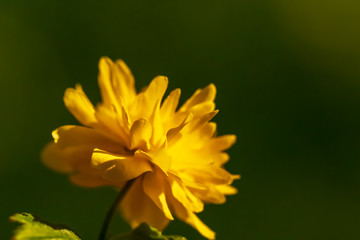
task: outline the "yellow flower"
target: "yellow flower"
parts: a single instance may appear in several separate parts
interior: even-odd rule
[[[195,214],[203,211],[204,203],[220,204],[225,202],[225,195],[236,193],[236,189],[229,185],[239,176],[228,173],[222,166],[230,158],[225,152],[235,141],[235,135],[215,137],[216,124],[210,121],[216,113],[214,101],[216,89],[213,84],[198,90],[181,107],[177,109],[181,89],[174,89],[162,103],[162,99],[168,84],[168,79],[162,75],[154,78],[148,87],[137,94],[134,85],[134,77],[124,62],[120,60],[113,62],[108,58],[102,58],[99,63],[99,71],[98,81],[103,102],[94,107],[85,94],[80,85],[66,90],[64,100],[66,107],[83,126],[65,125],[53,131],[54,142],[49,144],[42,153],[43,162],[49,167],[57,171],[69,174],[72,182],[80,186],[93,187],[108,185],[120,188],[130,179],[136,179],[119,206],[125,218],[133,228],[144,222],[161,230],[165,228],[174,215],[192,226],[208,239],[215,239],[215,233],[204,224]]]

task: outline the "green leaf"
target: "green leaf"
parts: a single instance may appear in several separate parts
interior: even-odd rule
[[[22,224],[15,230],[15,234],[12,240],[81,240],[75,233],[70,230],[65,228],[62,226],[57,226],[53,225],[51,226],[47,223],[35,219],[35,217],[28,213],[19,213],[10,217],[10,221],[14,221]]]
[[[161,231],[157,230],[156,228],[152,227],[145,223],[143,223],[133,230],[131,237],[132,240],[186,240],[186,238],[181,236],[168,236],[162,235]]]

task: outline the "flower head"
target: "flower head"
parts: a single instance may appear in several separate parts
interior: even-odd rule
[[[134,84],[134,77],[124,62],[120,60],[113,62],[107,58],[102,58],[99,63],[99,74],[98,81],[103,102],[94,107],[85,94],[80,85],[66,90],[64,100],[66,107],[83,126],[70,125],[62,126],[52,132],[54,142],[49,144],[42,153],[42,159],[47,166],[57,171],[69,174],[71,181],[79,186],[92,187],[108,185],[120,188],[129,180],[136,179],[120,205],[123,215],[133,228],[144,222],[162,230],[175,216],[191,225],[207,238],[214,239],[216,234],[204,224],[195,214],[203,211],[204,203],[220,204],[225,202],[225,195],[236,193],[236,189],[229,185],[239,176],[228,173],[222,166],[230,158],[225,152],[235,141],[235,135],[215,136],[216,124],[210,121],[216,113],[214,101],[216,89],[213,84],[198,90],[178,109],[180,89],[173,90],[162,103],[162,99],[168,84],[168,79],[163,76],[155,77],[147,88],[137,94]]]

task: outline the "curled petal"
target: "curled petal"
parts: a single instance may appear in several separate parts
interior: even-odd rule
[[[66,125],[61,127],[60,127],[52,132],[52,135],[54,139],[55,143],[57,143],[60,148],[65,148],[63,147],[82,145],[87,146],[90,148],[96,148],[95,147],[106,149],[110,151],[122,152],[125,151],[117,141],[112,137],[100,131],[90,128],[80,126],[70,125]]]
[[[200,116],[206,113],[212,112],[215,108],[215,103],[210,101],[206,102],[200,103],[196,105],[191,108],[191,112],[195,115],[193,116]]]
[[[136,228],[140,224],[144,222],[160,230],[162,230],[166,227],[169,222],[169,220],[164,214],[144,192],[143,187],[143,176],[139,176],[135,181],[130,188],[126,194],[120,205],[121,210],[124,217],[130,224],[132,228]]]
[[[92,155],[91,164],[94,168],[98,169],[102,174],[104,178],[115,183],[122,183],[125,181],[135,178],[139,176],[145,172],[152,171],[152,169],[148,161],[142,158],[138,158],[133,156],[124,156],[115,154],[99,149],[95,149]]]
[[[139,120],[135,121],[131,128],[130,133],[131,145],[131,149],[138,149],[149,150],[150,148],[150,139],[152,135],[152,127],[150,123],[141,117]]]
[[[100,126],[99,127],[102,131],[108,135],[111,135],[115,137],[120,144],[124,145],[128,147],[129,147],[130,142],[128,138],[130,130],[130,126],[128,123],[127,116],[122,115],[126,111],[122,111],[122,112],[121,116],[114,107],[112,108],[107,108],[104,104],[100,104],[98,105],[97,106],[97,110],[95,114]]]
[[[208,86],[203,89],[198,89],[192,96],[192,97],[187,100],[180,109],[179,111],[192,111],[193,108],[198,105],[207,102],[213,102],[215,98],[216,94],[216,88],[214,84],[209,84]],[[206,110],[207,112],[202,112],[200,113],[204,114],[208,112],[210,111]],[[209,110],[212,111],[213,109]]]
[[[166,181],[166,175],[165,175],[160,171],[155,168],[153,172],[146,173],[144,176],[143,187],[144,191],[150,198],[160,210],[164,212],[165,216],[169,219],[172,220],[174,219],[171,213],[167,203],[166,196],[166,192],[167,190],[165,185]]]
[[[182,129],[193,119],[193,115],[194,114],[190,113],[184,119],[177,127],[173,128],[172,128],[168,131],[166,135],[168,142],[168,143],[173,142],[180,139],[181,138],[181,134],[179,134]]]
[[[64,101],[65,105],[67,108],[79,122],[86,126],[91,126],[95,125],[97,121],[95,117],[95,110],[92,104],[87,97],[84,92],[81,86],[82,85],[77,84],[75,88],[68,88],[65,92],[64,97]]]
[[[139,149],[139,150],[136,151],[134,155],[135,157],[139,157],[145,159],[146,159],[154,164],[162,170],[162,172],[166,175],[168,175],[168,171],[171,165],[172,161],[170,156],[164,151],[160,150],[148,153],[143,151]]]

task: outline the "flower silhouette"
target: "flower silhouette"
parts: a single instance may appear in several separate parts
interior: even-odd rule
[[[103,102],[94,107],[83,91],[80,85],[66,90],[64,100],[66,107],[83,126],[65,125],[53,131],[54,142],[47,145],[42,154],[43,162],[49,167],[60,172],[67,173],[74,184],[86,187],[95,187],[107,185],[122,188],[128,180],[135,179],[119,206],[124,217],[134,229],[143,221],[161,230],[175,217],[191,225],[208,239],[215,239],[215,233],[204,224],[195,214],[203,211],[204,203],[220,204],[225,202],[225,195],[236,193],[236,189],[229,185],[239,176],[228,173],[222,166],[230,158],[225,152],[235,141],[235,135],[215,136],[216,124],[210,121],[216,113],[214,101],[217,88],[212,84],[198,90],[178,109],[180,89],[174,89],[162,103],[162,99],[168,84],[168,79],[163,76],[155,77],[147,88],[137,93],[134,84],[134,77],[124,62],[120,60],[114,62],[105,57],[100,60],[98,81]]]

